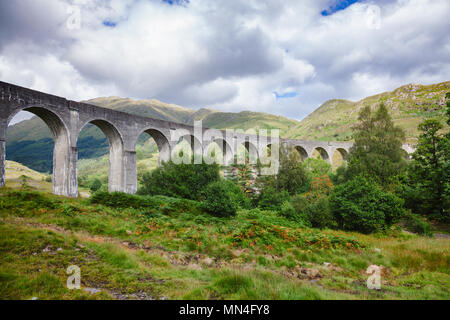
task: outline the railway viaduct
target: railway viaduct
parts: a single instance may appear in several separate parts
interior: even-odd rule
[[[252,159],[261,158],[268,148],[275,144],[286,146],[289,150],[296,149],[303,159],[312,157],[314,152],[331,163],[334,153],[338,152],[345,158],[353,143],[341,142],[308,141],[288,139],[280,139],[276,136],[261,133],[211,129],[144,117],[74,101],[7,83],[0,81],[0,187],[5,185],[6,134],[8,125],[14,116],[21,111],[28,111],[39,117],[48,125],[54,140],[53,165],[53,192],[58,195],[78,197],[78,174],[77,163],[78,159],[77,140],[82,129],[88,124],[92,124],[100,128],[107,138],[110,146],[109,163],[109,190],[133,193],[137,192],[136,144],[141,134],[145,132],[151,136],[158,146],[160,161],[167,161],[172,158],[179,142],[187,141],[195,155],[205,155],[212,141],[217,143],[223,152],[223,160],[227,165],[235,161],[238,147],[244,145]],[[404,149],[410,154],[413,150],[411,146],[405,144]]]

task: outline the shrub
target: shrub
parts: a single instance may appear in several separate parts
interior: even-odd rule
[[[328,197],[325,195],[307,193],[303,195],[297,195],[291,199],[294,208],[298,215],[307,221],[309,225],[315,228],[331,228],[336,227],[336,222],[331,212]]]
[[[185,199],[172,198],[163,196],[142,196],[116,192],[112,193],[104,192],[97,192],[90,198],[90,202],[94,204],[101,204],[109,207],[122,209],[127,208],[157,210],[164,214],[168,214],[174,212],[185,212],[202,213],[203,211],[201,204],[199,202]]]
[[[97,177],[93,182],[90,188],[91,191],[94,192],[98,191],[102,187],[102,183],[101,182]]]
[[[221,180],[220,182],[222,183],[230,197],[232,202],[236,204],[239,207],[243,209],[250,209],[251,207],[251,200],[245,195],[243,190],[236,184],[232,181],[228,180]]]
[[[269,186],[261,193],[259,198],[258,205],[260,208],[266,210],[279,211],[284,201],[289,200],[289,193],[286,191],[277,192],[273,187]]]
[[[309,225],[316,228],[336,227],[336,223],[330,209],[328,196],[333,187],[331,180],[328,175],[322,175],[314,178],[311,182],[309,193],[294,196],[291,200],[292,205],[296,213],[294,217],[296,219],[303,219]]]
[[[203,204],[203,208],[212,215],[219,217],[224,217],[235,216],[238,206],[235,199],[234,199],[228,183],[222,181],[217,181],[210,184],[206,187],[203,193],[205,197]]]
[[[53,199],[49,196],[42,193],[37,192],[23,191],[12,191],[7,194],[9,199],[14,205],[16,207],[24,209],[30,209],[41,208],[54,209],[58,207],[59,201]]]
[[[312,158],[308,158],[302,164],[305,169],[308,173],[311,179],[316,178],[325,175],[331,175],[332,173],[332,168],[331,164],[326,161],[322,159]]]
[[[400,219],[403,213],[403,201],[392,193],[383,191],[377,184],[370,182],[361,176],[357,176],[351,180],[341,185],[335,187],[331,193],[330,200],[331,210],[340,228],[344,230],[355,231],[359,231],[365,233],[370,233],[380,231],[385,229]]]
[[[403,220],[405,227],[408,231],[427,236],[432,236],[433,234],[431,226],[431,224],[426,221],[422,216],[415,214],[410,213],[406,214]]]
[[[142,186],[138,194],[147,195],[162,195],[172,197],[182,198],[194,200],[199,200],[201,196],[201,191],[210,183],[220,180],[219,167],[217,164],[208,164],[204,163],[198,164],[175,164],[172,162],[166,162],[160,167],[149,173],[144,174],[142,180]]]
[[[281,215],[290,220],[292,220],[301,223],[306,226],[311,226],[310,222],[309,221],[306,217],[303,211],[296,210],[296,209],[291,202],[286,200],[281,206],[280,213]]]

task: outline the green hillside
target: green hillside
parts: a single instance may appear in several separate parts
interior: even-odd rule
[[[443,117],[445,110],[445,95],[450,89],[450,82],[443,83],[430,85],[416,85],[410,84],[399,88],[391,92],[387,92],[366,98],[360,101],[356,102],[345,100],[332,100],[328,101],[321,106],[297,125],[292,127],[287,134],[290,138],[320,140],[347,141],[351,140],[351,128],[357,119],[359,111],[365,106],[375,107],[383,102],[389,109],[395,123],[405,129],[408,143],[414,143],[418,134],[417,126],[424,118],[435,117]]]

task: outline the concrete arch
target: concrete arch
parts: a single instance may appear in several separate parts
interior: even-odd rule
[[[318,152],[321,159],[326,161],[329,162],[330,162],[330,157],[328,153],[324,148],[320,147],[315,147],[317,148],[314,148],[313,152],[316,151]]]
[[[337,168],[347,162],[348,158],[348,151],[343,148],[336,148],[332,154],[332,156],[331,163],[334,168]]]
[[[271,164],[272,156],[272,152],[277,152],[277,150],[274,150],[274,144],[270,142],[266,142],[261,145],[257,155],[260,162],[262,166],[267,166]],[[279,143],[278,146],[279,148]]]
[[[159,154],[158,164],[161,166],[162,162],[166,162],[170,161],[170,144],[169,140],[164,133],[157,129],[153,128],[149,128],[142,130],[137,136],[134,142],[134,151],[138,140],[140,136],[144,133],[148,134],[155,142],[157,146]]]
[[[233,160],[233,152],[232,148],[227,141],[223,138],[215,138],[210,141],[204,142],[203,147],[203,154],[204,158],[207,163],[212,161],[213,162],[210,156],[209,151],[210,146],[214,143],[217,144],[222,153],[222,165],[230,165]]]
[[[110,192],[121,191],[125,191],[124,180],[124,147],[123,140],[122,136],[117,128],[110,122],[106,120],[102,119],[94,119],[84,124],[82,128],[79,131],[76,140],[77,142],[80,133],[88,124],[92,124],[96,126],[103,132],[107,139],[109,143],[109,164],[108,185],[108,189]]]
[[[192,157],[194,157],[194,163],[201,163],[203,154],[203,149],[202,142],[192,134],[186,134],[181,136],[180,136],[178,140],[175,144],[172,149],[171,156],[171,160],[178,164],[179,163],[192,163]],[[184,141],[189,147],[189,149],[184,148],[181,144]]]
[[[307,152],[306,149],[299,145],[297,145],[293,147],[293,151],[296,152],[300,155],[301,159],[302,162],[306,160],[309,157]]]
[[[55,112],[46,106],[35,105],[17,109],[14,113],[10,114],[7,120],[6,128],[15,115],[22,111],[26,111],[35,115],[44,121],[50,130],[51,132],[54,143],[53,158],[53,173],[52,177],[53,189],[53,193],[57,195],[72,196],[77,195],[77,185],[71,185],[70,173],[71,163],[70,133],[64,120]]]
[[[259,154],[257,146],[252,142],[247,140],[243,142],[239,145],[237,145],[236,152],[236,158],[237,164],[247,164],[245,163],[252,164],[252,165],[257,164],[258,158],[259,158]],[[245,154],[243,157],[238,151],[240,146],[244,147],[248,153],[248,163]]]

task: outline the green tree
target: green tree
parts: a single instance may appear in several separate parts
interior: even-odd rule
[[[370,233],[384,230],[400,219],[404,213],[403,204],[403,200],[392,193],[384,191],[379,185],[361,176],[358,176],[345,183],[334,187],[329,198],[331,211],[337,222],[340,229],[352,231],[357,231],[365,233]]]
[[[97,178],[96,178],[91,185],[90,190],[93,192],[95,192],[99,190],[102,186],[102,185],[101,181]]]
[[[280,192],[285,191],[291,195],[304,192],[308,190],[310,178],[306,169],[302,164],[300,155],[295,151],[288,152],[285,147],[281,147],[279,154],[279,168],[278,173],[274,176],[263,177],[260,181],[262,182],[262,189],[270,187]]]
[[[219,217],[227,217],[234,216],[238,208],[237,199],[236,199],[232,189],[228,183],[222,180],[211,183],[207,186],[203,192],[206,198],[203,202],[203,206],[206,211],[212,215]]]
[[[176,164],[171,161],[165,163],[160,167],[149,173],[144,174],[139,192],[139,194],[148,195],[161,195],[196,200],[200,200],[202,191],[208,184],[220,180],[219,167],[217,164],[207,164],[203,162],[200,164]]]
[[[354,128],[354,138],[355,142],[350,151],[347,172],[347,178],[351,178],[360,175],[367,177],[375,181],[385,188],[388,185],[393,177],[400,173],[406,166],[405,153],[402,147],[405,136],[403,129],[394,125],[386,107],[382,103],[374,114],[369,106],[364,107],[361,111],[358,118],[359,122]]]
[[[442,134],[443,125],[439,120],[433,119],[427,119],[418,126],[421,133],[416,149],[413,155],[413,160],[410,165],[409,174],[409,180],[413,187],[413,193],[419,197],[420,201],[414,203],[415,207],[411,208],[417,212],[427,214],[439,214],[443,217],[448,214],[450,179],[449,168],[450,170],[450,161],[449,134]]]
[[[320,158],[307,158],[303,163],[304,168],[306,169],[311,179],[312,179],[326,175],[331,176],[332,174],[332,168],[331,164],[324,160]]]

